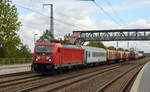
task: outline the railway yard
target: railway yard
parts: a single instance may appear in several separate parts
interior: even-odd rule
[[[76,70],[71,69],[69,70],[64,70],[58,73],[54,73],[49,75],[42,75],[32,72],[24,72],[20,73],[10,74],[1,75],[0,78],[0,92],[30,92],[28,91],[37,92],[130,92],[130,88],[131,88],[138,73],[141,69],[150,59],[150,58],[144,58],[142,59],[129,61],[118,63],[107,65],[102,65],[94,67],[85,68]]]

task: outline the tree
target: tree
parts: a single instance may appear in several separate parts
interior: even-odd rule
[[[43,32],[43,33],[41,37],[36,41],[39,42],[60,42],[54,38],[51,32],[47,29]]]
[[[107,49],[111,50],[115,50],[117,49],[113,46],[109,46],[108,48],[107,46]]]
[[[3,44],[4,46],[4,47],[0,49],[3,52],[0,55],[0,57],[13,57],[17,54],[15,53],[17,49],[16,47],[20,44],[20,41],[21,43],[19,36],[17,34],[18,30],[19,31],[21,24],[20,20],[19,22],[18,20],[17,7],[16,9],[15,5],[6,4],[6,3],[1,0],[0,1],[0,44]]]
[[[18,54],[14,57],[19,58],[31,58],[32,56],[31,51],[28,47],[27,45],[23,45],[23,43],[22,43],[18,46],[17,51],[16,53]]]
[[[120,51],[124,51],[124,49],[123,48],[119,48],[116,50]]]
[[[143,53],[144,55],[144,51],[138,51],[139,53]]]
[[[61,37],[59,40],[60,43],[63,44],[67,44],[67,43],[69,40],[71,36],[71,34],[69,33],[65,35],[64,36],[63,40]]]
[[[126,49],[124,50],[128,52],[130,50]]]
[[[102,48],[106,49],[106,46],[101,42],[90,42],[90,43],[86,45],[88,46],[95,47]]]

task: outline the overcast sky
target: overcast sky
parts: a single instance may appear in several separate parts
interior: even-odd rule
[[[72,33],[72,31],[77,30],[104,29],[109,29],[130,28],[150,28],[150,11],[149,13],[150,5],[150,0],[95,0],[98,5],[102,7],[109,16],[106,15],[101,9],[96,6],[93,2],[89,1],[88,2],[75,0],[12,0],[12,4],[15,4],[18,10],[19,15],[19,19],[22,23],[22,26],[18,34],[21,38],[24,44],[27,44],[32,51],[33,51],[34,43],[34,34],[38,34],[35,39],[38,39],[40,35],[41,36],[44,30],[49,28],[49,10],[50,12],[48,5],[43,8],[42,4],[46,3],[53,4],[54,6],[54,18],[57,20],[54,20],[54,24],[55,36],[57,38],[63,37],[64,35],[68,33]],[[133,41],[135,42],[130,42],[130,47],[136,47],[137,50],[143,50],[146,52],[150,52],[150,41],[141,42],[137,42]],[[119,42],[119,47],[121,47],[125,49],[127,48],[127,42]],[[105,46],[109,46],[111,45],[116,46],[116,42],[104,42]]]

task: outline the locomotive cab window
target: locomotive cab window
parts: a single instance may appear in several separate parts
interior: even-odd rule
[[[42,45],[38,45],[36,48],[36,54],[41,55],[50,55],[54,52],[53,51],[54,46],[50,46]]]

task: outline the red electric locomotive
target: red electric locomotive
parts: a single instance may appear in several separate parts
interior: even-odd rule
[[[126,51],[125,54],[125,60],[129,60],[130,56],[130,52]]]
[[[130,54],[129,58],[130,60],[134,60],[138,59],[138,53],[134,51],[131,51]]]
[[[34,54],[33,58],[32,69],[34,69],[34,71],[42,73],[47,72],[45,73],[50,72],[56,69],[67,67],[71,67],[77,65],[83,64],[84,58],[84,51],[81,47],[81,46],[66,45],[62,45],[58,43],[37,43],[34,50]]]

